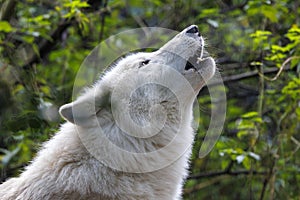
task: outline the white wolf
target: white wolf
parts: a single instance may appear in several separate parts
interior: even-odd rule
[[[193,102],[198,92],[215,73],[215,62],[203,48],[204,43],[197,26],[193,25],[185,29],[158,50],[151,53],[139,53],[130,55],[121,60],[96,83],[75,101],[60,108],[60,113],[68,122],[63,125],[58,133],[44,145],[32,162],[18,178],[12,178],[0,185],[0,199],[7,200],[102,199],[106,200],[113,199],[150,199],[157,200],[180,199],[183,182],[187,175],[188,164],[194,137],[194,132],[192,128],[192,112]]]

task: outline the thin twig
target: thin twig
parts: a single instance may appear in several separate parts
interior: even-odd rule
[[[292,158],[294,158],[294,156],[296,153],[300,148],[300,143],[295,137],[291,136],[291,138],[290,138],[292,142],[295,142],[293,143],[297,146],[296,147],[292,152],[290,156],[285,160],[288,161]]]
[[[285,67],[291,60],[296,59],[300,59],[300,56],[293,56],[288,58],[287,58],[280,67],[277,73],[273,78],[269,78],[264,75],[265,74],[259,73],[258,73],[260,76],[269,81],[273,81],[277,80],[277,79],[280,75]]]
[[[259,117],[262,117],[263,106],[264,100],[264,95],[265,89],[264,91],[265,86],[263,65],[260,65],[259,67],[258,74],[260,75],[259,78],[259,89],[258,104],[257,111],[259,115]]]
[[[269,172],[265,173],[268,175],[265,178],[263,185],[262,192],[261,190],[260,198],[258,199],[263,200],[264,198],[264,196],[267,189],[267,186],[271,179],[274,173],[275,169],[276,159],[273,159],[272,166],[271,164]]]

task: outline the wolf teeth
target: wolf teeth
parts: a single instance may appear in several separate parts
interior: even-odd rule
[[[197,58],[197,62],[196,63],[198,64],[205,59],[202,58],[202,55],[199,55],[201,56]],[[202,54],[202,53],[201,52],[201,54]]]

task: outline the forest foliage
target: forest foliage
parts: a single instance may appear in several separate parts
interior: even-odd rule
[[[43,141],[47,141],[58,129],[62,121],[57,112],[59,106],[71,101],[74,80],[81,63],[94,47],[110,36],[126,30],[148,26],[168,28],[179,31],[191,24],[197,24],[209,44],[207,48],[215,57],[226,88],[227,100],[227,114],[222,134],[211,153],[202,159],[198,158],[198,153],[210,121],[211,100],[207,88],[203,89],[198,96],[201,109],[200,125],[196,136],[189,177],[185,185],[184,194],[185,199],[228,199],[298,199],[300,195],[300,32],[300,10],[299,1],[289,0],[198,0],[194,1],[164,0],[143,1],[133,0],[120,1],[114,0],[64,0],[60,1],[38,0],[1,0],[0,19],[0,155],[1,181],[18,174],[34,156]]]

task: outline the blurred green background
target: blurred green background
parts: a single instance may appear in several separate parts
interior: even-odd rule
[[[227,101],[227,114],[223,132],[211,153],[204,158],[198,158],[199,148],[209,124],[211,103],[207,88],[203,89],[199,95],[201,111],[200,126],[195,140],[194,151],[191,161],[190,174],[184,188],[184,199],[300,199],[300,45],[300,2],[293,0],[189,0],[185,1],[167,0],[142,1],[136,0],[119,1],[111,0],[91,0],[87,1],[71,0],[52,1],[48,0],[35,1],[31,0],[0,0],[1,5],[0,16],[0,164],[1,171],[0,182],[18,174],[34,156],[42,142],[50,138],[58,129],[62,121],[57,112],[58,107],[71,101],[73,85],[76,73],[84,59],[94,47],[110,36],[126,30],[148,26],[162,27],[179,31],[191,24],[197,24],[208,44],[207,49],[215,57],[226,87]]]

